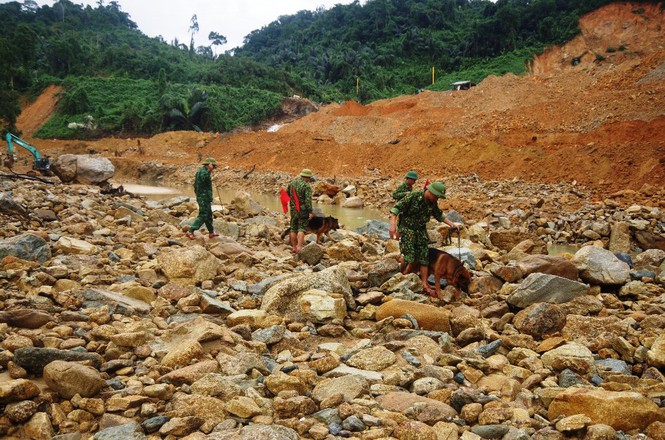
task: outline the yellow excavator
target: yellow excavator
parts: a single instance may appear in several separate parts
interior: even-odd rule
[[[37,148],[13,134],[8,132],[6,135],[8,157],[5,161],[5,165],[11,170],[16,159],[16,154],[14,144],[15,144],[29,151],[32,155],[34,159],[33,162],[33,170],[38,171],[45,175],[50,175],[51,171],[50,172],[51,163],[49,158],[41,155]]]

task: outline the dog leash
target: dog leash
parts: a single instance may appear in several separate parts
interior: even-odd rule
[[[458,248],[458,258],[461,262],[462,261],[461,256],[461,230],[457,228]],[[453,228],[451,226],[448,231],[445,242],[445,245],[451,245],[452,243]]]

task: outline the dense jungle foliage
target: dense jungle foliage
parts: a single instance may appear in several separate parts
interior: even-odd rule
[[[431,0],[370,0],[284,16],[247,36],[242,48],[216,56],[212,47],[226,42],[223,29],[209,34],[210,45],[195,47],[196,16],[192,17],[190,44],[144,36],[116,1],[99,0],[96,7],[78,5],[66,0],[59,0],[51,6],[40,6],[33,0],[0,4],[0,84],[0,115],[5,129],[15,130],[19,96],[35,96],[46,86],[54,83],[66,86],[56,115],[38,134],[50,137],[84,137],[109,135],[148,135],[171,129],[227,131],[237,126],[257,123],[279,111],[279,97],[297,94],[321,102],[355,99],[364,102],[414,92],[420,88],[447,89],[452,81],[463,79],[478,82],[489,74],[522,73],[529,58],[546,46],[566,42],[578,32],[577,21],[584,14],[612,1],[608,0]],[[436,82],[432,85],[432,68],[436,68]]]

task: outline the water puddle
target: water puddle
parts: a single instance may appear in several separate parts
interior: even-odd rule
[[[331,216],[336,217],[345,229],[355,229],[364,225],[370,220],[388,221],[388,213],[377,209],[367,208],[354,209],[341,207],[337,205],[313,204],[315,210],[321,210],[325,216]],[[125,190],[133,194],[144,196],[148,199],[158,201],[182,195],[194,198],[195,196],[192,186],[176,187],[154,186],[139,184],[119,182],[113,182],[114,187],[122,185]],[[283,212],[281,203],[278,194],[251,193],[252,199],[267,210],[277,212]],[[225,188],[215,188],[213,204],[221,203],[223,205],[229,204],[236,194],[237,189]]]
[[[548,255],[556,255],[567,254],[574,255],[579,250],[579,246],[568,244],[553,244],[551,243],[547,245],[547,251]]]

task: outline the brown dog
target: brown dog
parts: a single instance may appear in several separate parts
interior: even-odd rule
[[[309,221],[307,226],[306,233],[313,233],[317,235],[316,242],[318,243],[320,242],[321,236],[325,234],[329,240],[334,241],[330,235],[329,235],[331,231],[339,229],[340,227],[339,223],[337,218],[330,216],[325,217],[314,217]],[[281,237],[283,239],[289,234],[290,228],[288,228],[282,232]]]
[[[468,293],[468,290],[472,275],[464,265],[462,261],[447,253],[438,249],[433,248],[429,248],[428,256],[429,258],[429,267],[428,265],[429,274],[434,274],[434,280],[437,297],[441,298],[440,291],[440,282],[441,278],[445,278],[448,284],[455,286],[457,289]]]

